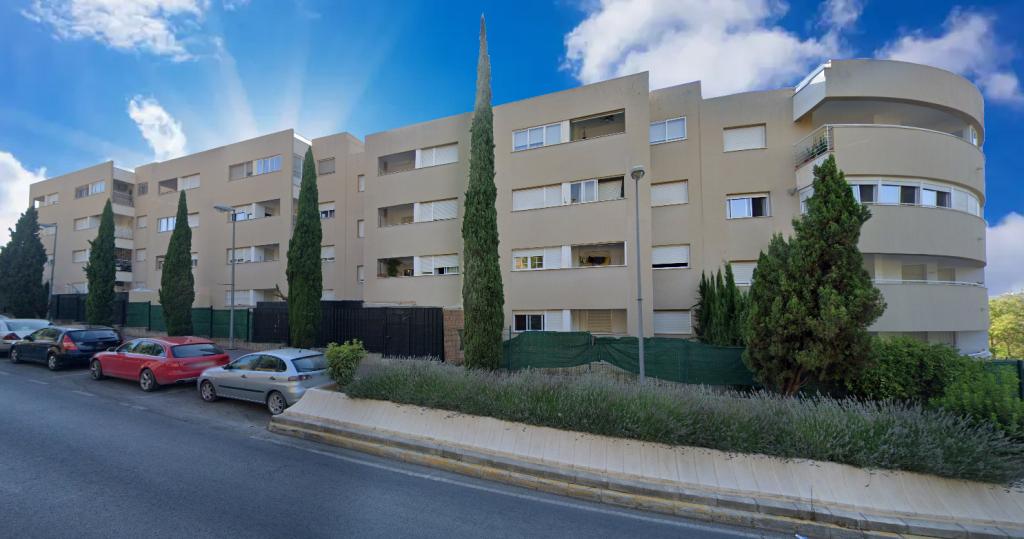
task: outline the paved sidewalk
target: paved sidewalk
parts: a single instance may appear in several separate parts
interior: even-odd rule
[[[758,455],[732,454],[707,449],[676,447],[564,431],[381,401],[356,400],[331,390],[314,390],[270,424],[270,430],[472,475],[578,497],[692,517],[813,536],[890,533],[951,537],[1024,537],[1024,493],[996,486],[903,472],[873,472],[835,463],[780,459]]]

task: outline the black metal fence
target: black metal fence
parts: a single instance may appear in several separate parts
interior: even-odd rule
[[[386,357],[436,357],[444,360],[443,313],[442,308],[422,307],[364,307],[360,301],[321,301],[322,318],[318,341],[318,345],[355,339],[361,340],[368,351],[382,354]],[[289,337],[287,302],[259,302],[253,312],[253,324],[252,341],[257,342],[275,342],[288,343]]]
[[[54,320],[63,320],[81,322],[86,320],[86,300],[87,294],[54,294],[50,300],[50,318]],[[112,324],[124,326],[127,318],[128,298],[128,293],[115,293],[115,298],[112,303]]]

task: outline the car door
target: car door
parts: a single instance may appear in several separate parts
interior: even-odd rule
[[[153,361],[166,357],[166,354],[162,345],[156,342],[147,340],[142,342],[134,348],[133,353],[126,356],[125,365],[127,378],[136,379],[140,374],[144,366]]]
[[[287,368],[283,360],[272,355],[266,354],[262,354],[254,366],[253,371],[249,376],[246,384],[249,389],[250,399],[260,402],[265,401],[267,395],[274,386],[278,379],[282,378],[281,374],[285,372]]]
[[[30,360],[40,362],[45,361],[47,353],[54,344],[57,338],[61,333],[57,328],[43,328],[31,334],[32,340],[28,343],[26,352],[23,357]],[[19,355],[22,349],[19,345]]]
[[[242,356],[227,365],[222,371],[212,378],[218,395],[243,400],[251,400],[250,392],[245,385],[252,371],[255,364],[262,355],[257,353]]]
[[[132,340],[118,347],[114,352],[103,354],[101,364],[104,374],[115,377],[120,377],[124,376],[125,368],[125,357],[132,352],[133,348],[137,345],[139,341]]]

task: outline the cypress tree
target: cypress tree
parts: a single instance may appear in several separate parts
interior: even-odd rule
[[[47,258],[45,250],[38,234],[39,228],[37,209],[30,207],[19,219],[11,232],[11,237],[8,243],[0,252],[0,297],[6,310],[16,318],[37,318],[45,315],[47,309],[46,300],[46,289],[43,284],[43,273]]]
[[[188,223],[188,212],[185,191],[180,191],[175,226],[170,239],[164,261],[159,292],[159,297],[163,310],[168,336],[187,336],[192,333],[192,307],[195,298],[194,283],[191,261],[191,229]]]
[[[321,323],[322,269],[320,255],[322,236],[321,222],[319,216],[317,178],[312,150],[308,147],[303,160],[303,172],[300,186],[296,222],[287,252],[288,312],[291,346],[309,348],[315,345]]]
[[[694,326],[694,333],[700,342],[708,343],[707,334],[710,322],[710,315],[709,296],[711,292],[709,281],[706,274],[702,271],[698,287],[698,291],[697,302],[693,309],[695,311]]]
[[[462,228],[464,265],[463,306],[465,315],[464,336],[464,348],[465,362],[468,367],[493,369],[497,367],[502,355],[502,334],[504,297],[498,250],[499,241],[495,203],[497,191],[495,184],[493,120],[491,103],[490,64],[487,48],[485,21],[481,15],[480,36],[476,96],[471,128],[470,167]]]
[[[89,242],[90,246],[89,260],[85,268],[88,287],[86,302],[86,320],[88,324],[105,325],[111,325],[113,321],[112,305],[115,295],[115,252],[114,221],[110,199],[108,199],[104,206],[96,239]]]
[[[787,394],[795,394],[807,381],[840,382],[861,368],[870,359],[870,339],[866,330],[884,311],[885,305],[880,293],[873,285],[863,265],[863,257],[857,246],[862,225],[870,218],[870,211],[855,200],[843,173],[832,156],[814,169],[813,195],[808,201],[807,215],[794,220],[795,236],[790,242],[774,237],[768,255],[761,255],[752,288],[750,311],[751,336],[747,353],[749,364],[762,380]]]

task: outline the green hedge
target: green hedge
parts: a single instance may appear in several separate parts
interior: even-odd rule
[[[918,404],[889,401],[875,402],[824,397],[798,399],[761,392],[745,395],[697,386],[640,385],[602,379],[546,376],[534,371],[507,374],[484,372],[435,363],[397,361],[379,364],[349,384],[345,391],[352,397],[394,401],[561,429],[677,445],[704,447],[728,451],[837,462],[864,468],[895,469],[1004,484],[1024,479],[1024,445],[992,426],[938,409],[927,409]]]

